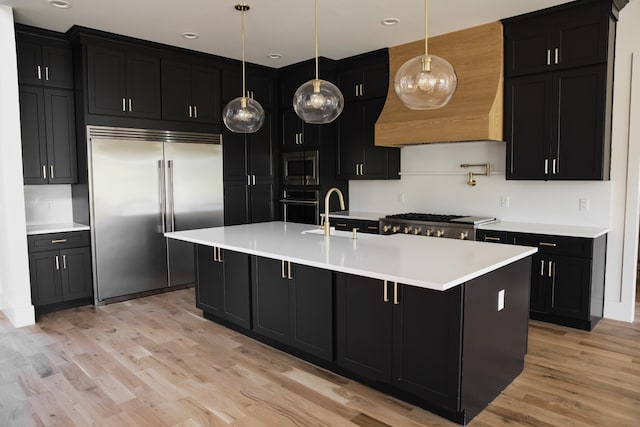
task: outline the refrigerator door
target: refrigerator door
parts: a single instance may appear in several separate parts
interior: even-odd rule
[[[220,226],[224,225],[222,149],[221,144],[181,143],[167,142],[164,146],[166,170],[167,208],[167,230],[173,231]],[[195,282],[195,265],[193,244],[168,238],[169,280],[170,287]]]
[[[166,265],[167,258],[162,207],[164,203],[163,143],[159,142],[123,139],[102,139],[93,136],[90,141],[93,244],[94,250],[94,276],[96,280],[96,301],[100,302],[106,299],[162,288],[168,285]]]

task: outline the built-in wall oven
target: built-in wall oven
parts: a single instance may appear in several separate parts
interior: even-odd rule
[[[291,222],[313,224],[317,224],[319,216],[319,201],[318,190],[287,189],[283,191],[283,198],[279,200],[283,207],[283,220]]]
[[[319,154],[317,150],[286,152],[282,154],[283,164],[282,163],[283,179],[283,186],[289,186],[303,185],[310,186],[319,185],[319,179],[318,162]]]

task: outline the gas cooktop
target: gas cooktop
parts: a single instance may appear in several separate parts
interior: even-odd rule
[[[496,221],[494,217],[487,217],[416,213],[401,213],[403,214],[388,215],[380,219],[381,229],[381,234],[391,234],[400,233],[427,236],[475,240],[475,228],[480,224]]]

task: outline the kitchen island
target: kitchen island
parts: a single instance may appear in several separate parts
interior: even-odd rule
[[[487,406],[523,369],[527,338],[531,257],[537,249],[528,247],[399,235],[386,236],[358,234],[355,240],[349,232],[336,232],[328,237],[312,225],[276,222],[166,233],[166,237],[196,243],[197,273],[196,304],[203,310],[204,316],[292,354],[464,424]]]

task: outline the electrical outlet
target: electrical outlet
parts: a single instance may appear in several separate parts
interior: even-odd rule
[[[399,192],[397,196],[398,200],[398,202],[403,203],[405,203],[406,199],[405,194],[404,192]]]
[[[579,211],[589,211],[590,205],[590,200],[585,198],[580,198],[579,201]]]
[[[508,196],[501,196],[500,199],[500,207],[505,208],[509,208],[510,206],[510,197]]]
[[[501,311],[504,309],[505,305],[505,290],[503,289],[498,292],[498,296],[497,311]]]

